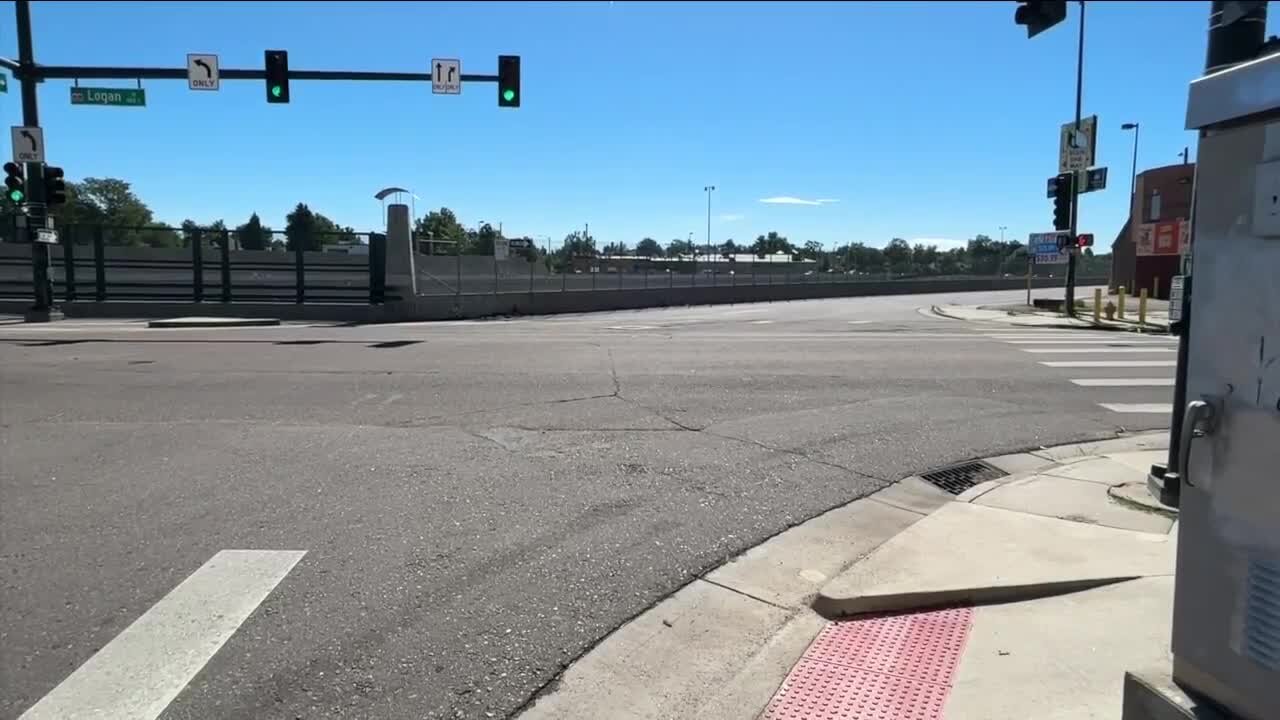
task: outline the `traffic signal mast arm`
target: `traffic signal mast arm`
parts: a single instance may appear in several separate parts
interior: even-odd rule
[[[188,74],[186,67],[176,68],[97,66],[35,65],[29,74],[38,81],[53,79],[85,80],[90,79],[164,79],[187,80]],[[346,81],[373,81],[432,82],[431,72],[401,72],[330,70],[305,70],[289,69],[287,75],[290,80]],[[222,80],[265,80],[268,75],[266,69],[250,69],[222,68],[218,72]],[[463,82],[499,82],[498,74],[461,73],[460,78]],[[17,79],[22,80],[27,74],[11,60],[0,58],[0,66],[12,67]]]

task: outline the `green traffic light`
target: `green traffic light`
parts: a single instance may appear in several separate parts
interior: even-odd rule
[[[14,189],[9,191],[9,197],[11,201],[17,203],[22,202],[24,198],[24,194],[22,190]]]
[[[282,94],[282,86],[278,85],[271,85],[270,91],[273,97],[279,98]]]
[[[509,88],[503,90],[503,97],[504,101],[508,102],[512,102],[515,98],[516,94],[514,90]]]

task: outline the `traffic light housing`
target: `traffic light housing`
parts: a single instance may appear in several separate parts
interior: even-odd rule
[[[520,107],[521,94],[520,81],[520,56],[512,55],[499,55],[498,60],[498,107]]]
[[[1082,250],[1088,247],[1092,247],[1094,243],[1094,237],[1092,233],[1082,233],[1077,235],[1076,240],[1076,247],[1081,250]]]
[[[1070,229],[1070,219],[1075,177],[1076,173],[1063,173],[1056,176],[1053,199],[1054,207],[1054,229],[1060,231]]]
[[[45,191],[44,195],[46,205],[51,206],[65,204],[67,200],[65,181],[65,174],[62,168],[53,166],[45,166],[43,178]]]
[[[1019,0],[1015,13],[1015,23],[1027,27],[1028,39],[1036,35],[1065,20],[1066,14],[1066,0]]]
[[[290,98],[288,64],[288,52],[281,50],[266,50],[264,54],[265,58],[265,75],[267,99],[267,103],[288,103]]]
[[[8,162],[3,165],[6,175],[5,181],[6,189],[6,196],[12,203],[22,203],[26,200],[25,179],[23,169],[21,165],[15,162]]]

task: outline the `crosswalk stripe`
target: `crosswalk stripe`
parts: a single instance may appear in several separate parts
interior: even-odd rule
[[[1071,383],[1084,387],[1167,387],[1175,385],[1174,378],[1095,378],[1071,379]]]
[[[304,555],[306,551],[221,550],[166,595],[22,715],[19,720],[85,720],[103,718],[130,720],[151,720],[156,719]]]
[[[1069,347],[1021,347],[1017,349],[1026,352],[1171,352],[1175,349],[1171,347],[1080,347],[1073,346]]]
[[[1100,406],[1113,412],[1143,414],[1172,414],[1172,403],[1136,403],[1132,404],[1118,403],[1099,403]]]
[[[1096,361],[1040,361],[1039,365],[1055,368],[1139,368],[1176,367],[1176,360],[1098,360]]]

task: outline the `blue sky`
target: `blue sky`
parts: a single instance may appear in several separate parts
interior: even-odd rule
[[[1073,118],[1078,7],[1073,2],[1066,22],[1029,41],[1013,21],[1014,3],[642,3],[622,2],[506,3],[33,2],[35,49],[41,63],[182,67],[188,52],[217,52],[223,67],[261,68],[264,48],[287,49],[291,68],[425,71],[432,57],[459,57],[465,72],[494,73],[498,53],[522,55],[522,108],[499,109],[493,84],[466,84],[460,96],[432,96],[429,86],[415,83],[292,82],[289,105],[267,105],[262,81],[224,81],[221,92],[191,92],[184,81],[146,81],[147,108],[71,107],[67,81],[48,81],[39,91],[49,159],[72,178],[111,176],[128,180],[162,220],[241,223],[254,210],[276,228],[297,201],[362,230],[382,227],[377,189],[396,184],[415,190],[419,215],[429,207],[451,206],[465,224],[502,221],[506,234],[561,237],[588,222],[599,243],[706,235],[706,185],[712,184],[712,239],[747,241],[772,229],[800,242],[885,244],[892,236],[962,241],[978,233],[1023,238],[1052,224],[1044,180],[1056,172],[1058,127]],[[1195,136],[1182,129],[1188,82],[1202,73],[1209,2],[1093,2],[1087,10],[1084,111],[1099,116],[1098,163],[1110,166],[1110,187],[1082,202],[1081,227],[1109,246],[1127,211],[1132,134],[1118,129],[1121,122],[1141,122],[1138,168],[1175,163]],[[0,19],[0,52],[17,56],[10,2]],[[21,124],[19,95],[15,85],[0,100],[8,125]],[[132,81],[99,81],[81,85],[133,87]],[[764,203],[768,198],[797,198],[814,204]]]

